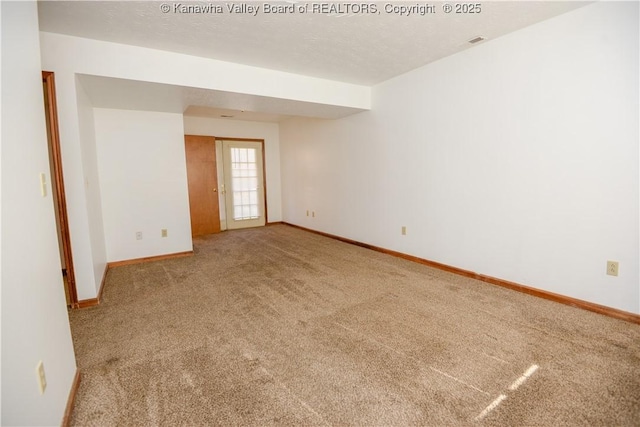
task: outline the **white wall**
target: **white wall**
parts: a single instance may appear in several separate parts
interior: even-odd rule
[[[78,73],[206,89],[314,103],[366,109],[370,108],[371,98],[371,91],[369,87],[288,73],[171,52],[76,37],[52,33],[42,32],[43,58],[45,65]]]
[[[209,118],[184,116],[184,134],[214,136],[220,138],[228,137],[233,138],[264,139],[265,143],[265,166],[267,197],[268,222],[277,222],[282,220],[281,198],[280,163],[280,152],[279,127],[277,123],[269,123]],[[225,217],[221,208],[221,220]]]
[[[95,108],[94,113],[102,203],[107,256],[109,262],[190,251],[192,247],[182,114],[105,109]],[[168,237],[161,238],[161,229],[168,229]],[[143,240],[136,240],[136,232],[142,232]]]
[[[86,208],[89,232],[88,236],[91,250],[91,261],[93,268],[93,277],[94,289],[98,293],[105,272],[107,260],[104,226],[102,212],[102,203],[98,171],[98,163],[95,134],[93,108],[89,99],[80,81],[76,78],[76,90],[80,141],[82,145],[81,157],[84,174],[84,189],[86,197]],[[91,296],[86,293],[82,295],[86,298]]]
[[[100,222],[108,219],[100,217],[100,203],[104,212],[108,209],[102,193],[102,204],[98,198],[101,188],[96,180],[93,156],[90,115],[85,94],[76,75],[84,74],[238,93],[260,97],[271,97],[308,103],[334,105],[351,108],[365,109],[371,106],[371,91],[368,87],[326,80],[157,50],[50,33],[40,32],[43,69],[55,72],[60,136],[71,241],[79,300],[96,297],[102,278],[102,269],[108,259],[113,262],[115,257],[148,252],[164,252],[159,248],[145,247],[150,241],[144,243],[145,248],[125,251],[123,247],[129,236],[117,239],[120,243],[106,241],[103,246],[102,239],[109,239],[109,231],[113,226],[103,225],[105,236],[100,235]],[[270,201],[280,184],[272,184],[269,197],[270,220],[279,220],[279,201]],[[280,160],[277,154],[270,153],[266,161],[274,165]],[[184,241],[176,242],[175,247],[184,247]],[[269,179],[278,179],[272,172]],[[164,240],[161,247],[167,246]]]
[[[0,243],[0,288],[2,283],[2,246]],[[2,55],[0,54],[0,91],[4,80],[2,80]],[[0,387],[0,425],[2,422],[2,413],[1,384]],[[0,242],[2,239],[2,211],[0,208]],[[0,289],[0,321],[2,318],[2,293]],[[1,201],[2,189],[2,175],[0,172],[0,199]],[[0,101],[0,129],[1,131],[2,109],[2,104]],[[2,363],[2,357],[0,357],[0,381],[1,383]],[[2,23],[2,7],[0,4],[0,26]],[[0,171],[1,173],[2,157],[2,151],[0,148]],[[2,353],[2,341],[0,338],[0,356]],[[2,47],[0,44],[0,53],[2,52]],[[4,38],[4,34],[2,34],[2,38]]]
[[[488,42],[374,87],[372,111],[334,121],[294,119],[280,124],[284,221],[294,223],[495,277],[640,314],[639,261],[639,43],[638,2],[597,3]],[[620,277],[605,276],[606,260],[620,261]],[[316,218],[304,216],[307,209],[316,210]],[[401,236],[401,226],[407,226],[408,236]]]
[[[2,369],[1,375],[2,425],[60,425],[76,368],[63,288],[53,206],[50,189],[46,197],[41,196],[38,174],[45,171],[47,182],[51,182],[49,168],[41,76],[37,11],[35,2],[1,2],[2,86],[1,98],[2,110],[2,252],[2,309],[1,313]],[[48,384],[44,395],[39,394],[35,372],[36,364],[43,360]]]
[[[100,210],[100,194],[98,178],[96,170],[95,139],[92,121],[92,107],[81,85],[74,74],[58,70],[43,63],[42,70],[55,71],[55,77],[60,143],[66,200],[77,292],[79,301],[96,297],[102,281],[106,259],[102,221]]]

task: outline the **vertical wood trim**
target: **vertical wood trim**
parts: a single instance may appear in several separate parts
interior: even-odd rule
[[[80,370],[76,367],[76,371],[72,385],[67,401],[67,403],[64,414],[61,424],[62,427],[68,427],[70,424],[71,418],[73,411],[78,390],[80,385],[81,377]]]
[[[55,182],[58,197],[56,203],[58,211],[63,244],[63,251],[65,258],[65,265],[67,272],[67,280],[69,293],[70,303],[72,307],[77,305],[78,301],[75,276],[68,219],[61,153],[56,99],[55,82],[54,73],[49,71],[42,71],[42,78],[47,91],[48,105],[48,115],[51,139],[52,161],[55,170],[51,171],[52,178]]]

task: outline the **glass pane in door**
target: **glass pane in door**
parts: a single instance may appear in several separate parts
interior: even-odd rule
[[[231,161],[231,173],[233,197],[233,220],[249,220],[259,218],[258,190],[258,166],[256,157],[256,149],[252,148],[240,148],[230,147]]]

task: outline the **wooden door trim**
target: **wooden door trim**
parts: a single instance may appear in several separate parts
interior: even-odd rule
[[[266,160],[265,141],[264,139],[250,138],[224,137],[215,136],[216,140],[223,141],[255,142],[260,143],[262,148],[262,168],[264,196],[264,205],[265,225],[269,224],[268,223],[268,214],[267,191],[266,166]]]
[[[78,301],[73,260],[65,191],[61,151],[59,136],[59,132],[54,73],[49,71],[42,71],[42,77],[47,93],[48,115],[51,139],[52,162],[55,169],[51,171],[52,178],[55,182],[57,193],[57,207],[59,216],[61,236],[63,243],[63,251],[65,258],[65,263],[70,303],[72,308],[76,308]]]

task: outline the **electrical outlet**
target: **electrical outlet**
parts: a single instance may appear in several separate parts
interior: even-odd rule
[[[404,235],[408,234],[407,233],[407,231],[406,226],[402,226],[401,230],[401,234]]]
[[[619,264],[617,261],[607,261],[607,275],[616,276],[618,276]]]
[[[306,215],[308,218],[309,214],[309,210],[306,210]]]
[[[161,237],[165,238],[166,237],[168,236],[168,230],[166,229],[162,229],[161,232]]]
[[[142,238],[142,232],[138,231],[137,233],[136,231],[136,240],[142,240],[143,236]]]
[[[315,217],[315,211],[312,211],[312,217]]]
[[[36,372],[39,389],[41,395],[44,394],[47,385],[45,373],[43,363],[42,361],[39,361],[36,367]]]

